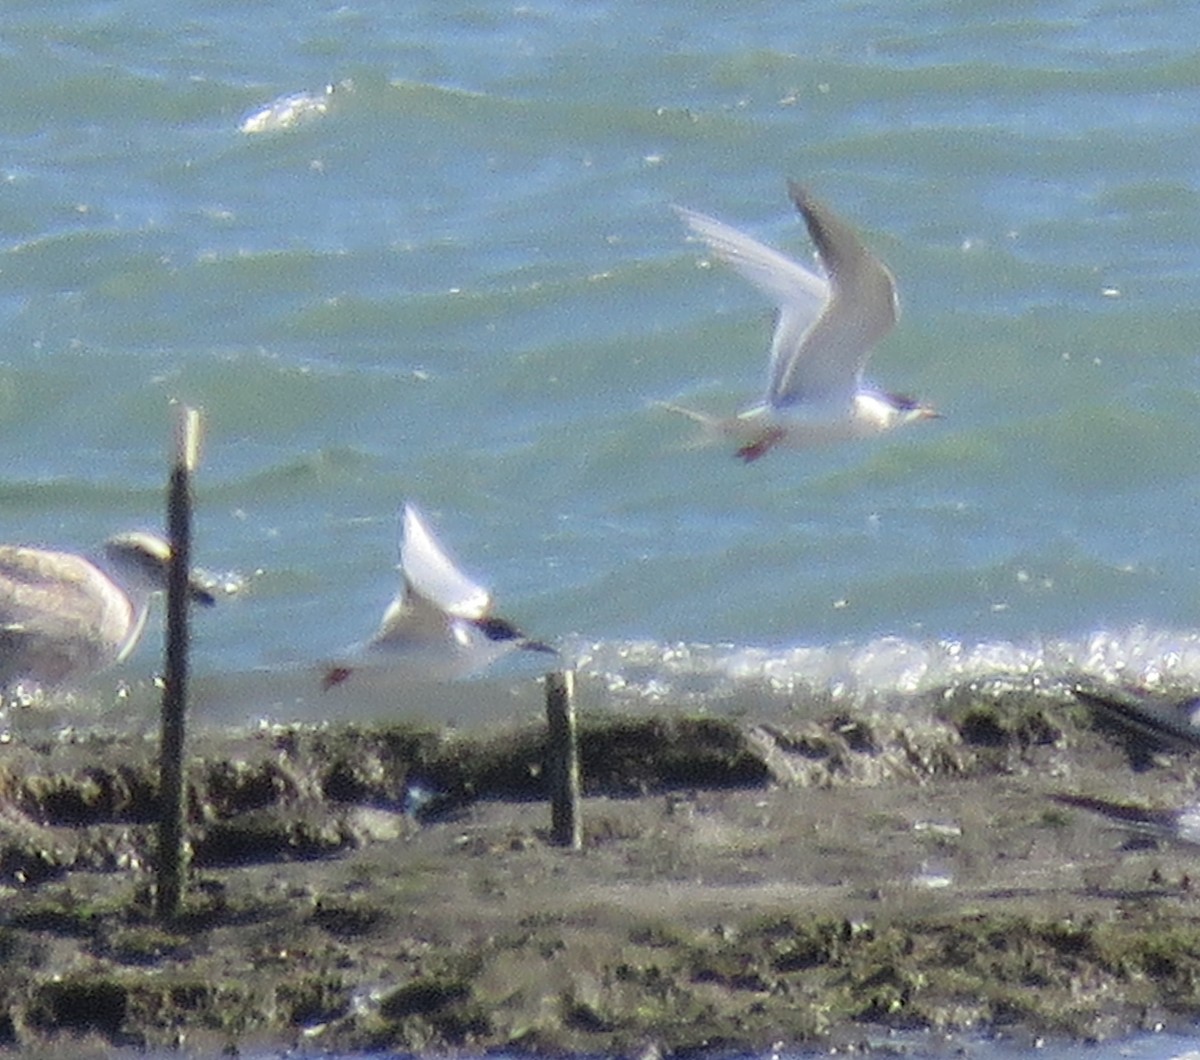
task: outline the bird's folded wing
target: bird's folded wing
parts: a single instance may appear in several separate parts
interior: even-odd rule
[[[10,635],[21,634],[46,638],[74,639],[106,631],[111,623],[126,625],[131,621],[132,611],[128,599],[90,563],[77,555],[6,546],[0,549],[0,623]]]

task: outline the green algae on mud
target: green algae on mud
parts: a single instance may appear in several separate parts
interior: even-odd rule
[[[1099,1038],[1200,1015],[1200,912],[1193,910],[1188,855],[1175,850],[1124,853],[1094,819],[1059,808],[1047,796],[1067,789],[1156,802],[1179,800],[1194,781],[1186,759],[1156,759],[1152,771],[1130,769],[1130,756],[1094,728],[1087,713],[1057,694],[974,689],[932,699],[928,714],[838,709],[816,718],[588,717],[581,726],[585,850],[574,855],[546,844],[541,731],[534,727],[462,734],[410,726],[290,728],[195,740],[187,776],[191,878],[180,918],[156,923],[150,893],[155,788],[152,746],[142,740],[79,736],[6,746],[0,769],[0,871],[6,897],[0,917],[0,1042],[34,1048],[65,1040],[131,1045],[282,1043],[343,1050],[589,1052],[609,1055],[856,1042],[871,1026]]]

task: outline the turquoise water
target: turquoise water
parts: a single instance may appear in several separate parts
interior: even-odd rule
[[[632,700],[680,695],[708,701],[808,684],[872,696],[992,672],[1088,669],[1200,680],[1195,523],[1200,482],[1200,39],[1191,5],[1060,2],[712,4],[606,2],[501,4],[65,3],[10,3],[0,35],[0,323],[0,537],[84,549],[118,528],[159,524],[171,398],[203,407],[207,442],[197,485],[197,559],[239,587],[217,614],[197,616],[196,674],[231,691],[247,717],[272,712],[269,673],[290,675],[370,633],[394,589],[398,508],[415,498],[464,565],[495,588],[502,610],[532,634],[560,641],[601,686]],[[857,226],[897,275],[904,317],[871,363],[878,384],[935,402],[945,417],[874,442],[739,463],[724,449],[693,449],[689,425],[651,406],[665,399],[728,412],[754,399],[763,378],[771,310],[754,290],[687,241],[670,203],[714,214],[797,256],[811,251],[785,193],[785,177],[798,178]],[[274,132],[240,132],[246,117],[297,92],[312,92],[325,108]],[[150,639],[120,675],[135,680],[158,662]]]

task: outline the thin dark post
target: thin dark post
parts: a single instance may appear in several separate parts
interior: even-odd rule
[[[580,767],[573,697],[575,672],[568,670],[548,673],[545,678],[548,729],[546,770],[551,808],[551,842],[578,851],[582,846],[582,823],[579,809],[580,795]]]
[[[190,476],[195,467],[199,432],[199,418],[196,410],[179,405],[167,506],[168,536],[172,553],[168,574],[164,686],[162,705],[160,757],[160,806],[156,901],[158,919],[166,922],[178,916],[183,889],[183,763],[189,639],[188,618],[192,502]]]

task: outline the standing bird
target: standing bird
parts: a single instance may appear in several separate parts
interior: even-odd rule
[[[356,668],[369,666],[397,671],[414,680],[449,680],[477,673],[514,648],[555,654],[553,647],[528,638],[507,620],[491,615],[492,599],[490,592],[469,579],[455,564],[434,537],[417,508],[410,503],[404,506],[400,560],[401,588],[384,613],[379,629],[369,641],[353,651],[354,662],[329,666],[322,681],[326,690],[345,681]]]
[[[0,691],[30,684],[45,689],[76,682],[123,660],[134,650],[143,632],[152,595],[166,589],[171,556],[170,547],[162,538],[143,532],[127,532],[106,540],[101,555],[93,561],[80,555],[20,546],[0,546]],[[194,575],[189,584],[191,599],[207,606],[216,602],[212,594]]]
[[[1146,751],[1169,748],[1189,752],[1200,749],[1200,698],[1190,697],[1174,704],[1168,704],[1160,698],[1129,689],[1102,686],[1081,678],[1072,682],[1070,692],[1105,722],[1115,726]]]
[[[870,437],[909,422],[938,416],[932,407],[864,385],[863,374],[873,346],[893,328],[899,314],[892,273],[863,244],[853,229],[791,180],[788,193],[806,223],[827,279],[733,228],[706,215],[675,207],[692,232],[707,242],[717,256],[777,302],[778,313],[771,347],[767,389],[763,401],[731,417],[717,417],[664,402],[664,407],[688,416],[714,435],[728,437],[740,444],[735,455],[749,463],[779,444],[798,447]]]
[[[1054,793],[1049,797],[1059,804],[1094,812],[1128,831],[1159,840],[1164,840],[1191,846],[1200,846],[1200,804],[1194,803],[1186,804],[1176,809],[1147,807],[1085,795]]]

